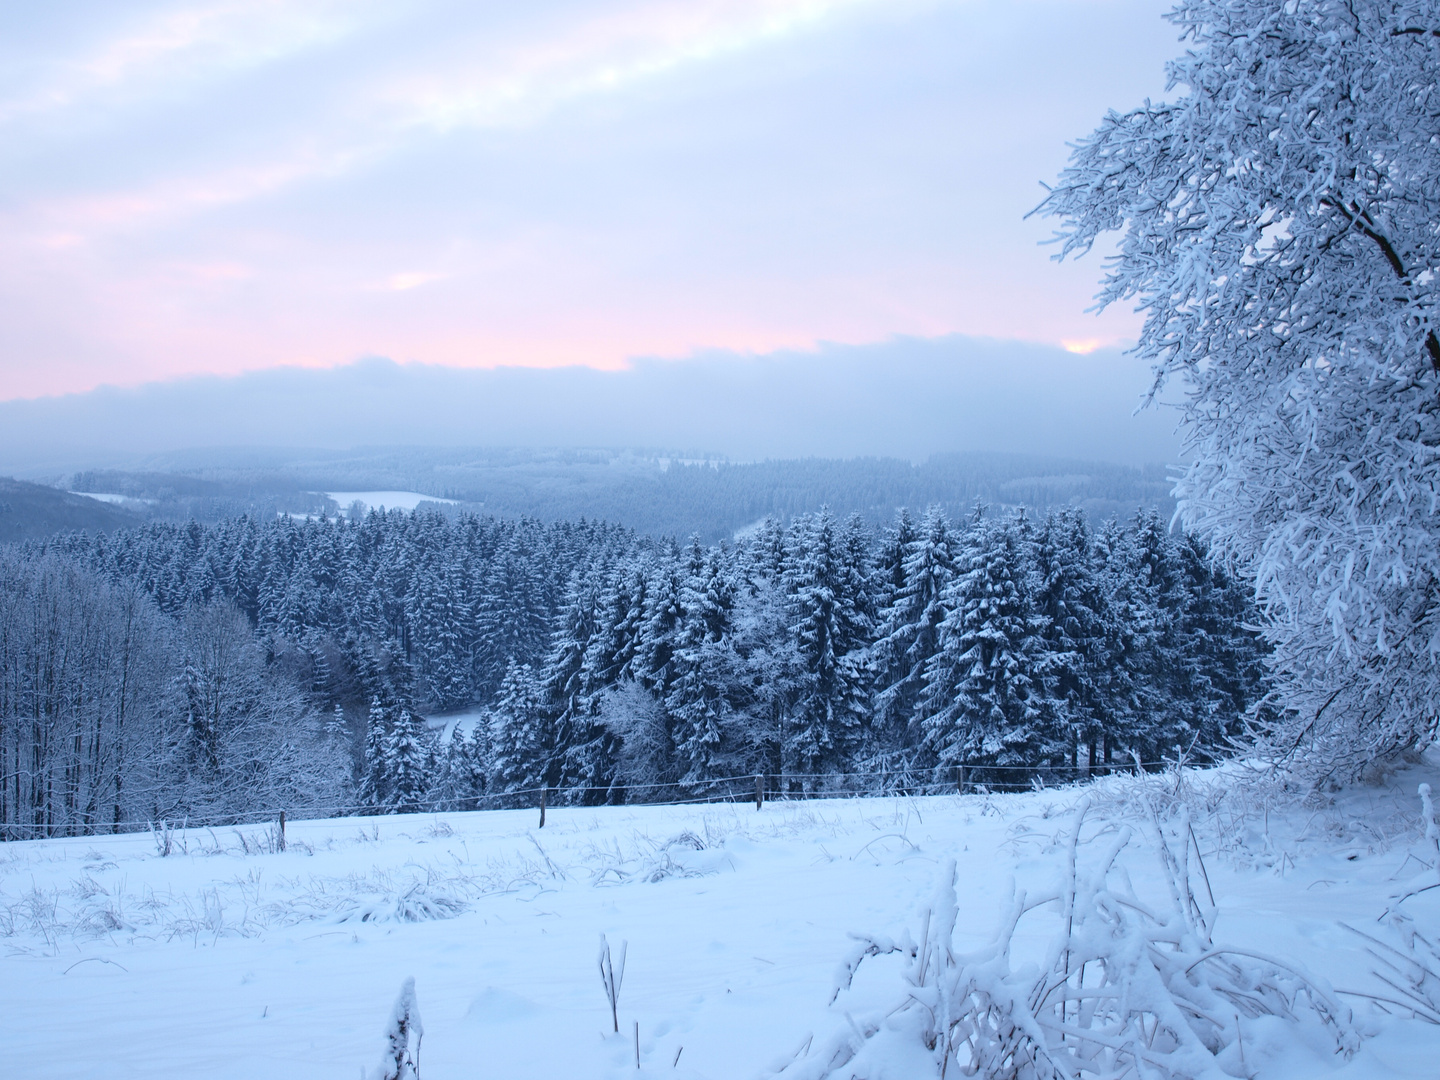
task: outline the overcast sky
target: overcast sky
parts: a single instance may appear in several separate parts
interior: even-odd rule
[[[1164,93],[1163,62],[1180,48],[1157,0],[385,0],[72,0],[3,6],[0,36],[0,401],[290,365],[331,368],[371,356],[424,364],[624,367],[636,360],[767,353],[965,335],[1083,350],[1133,339],[1134,313],[1087,314],[1101,262],[1055,265],[1038,243],[1050,226],[1023,217],[1064,162],[1067,142],[1091,130],[1107,108],[1127,108]]]

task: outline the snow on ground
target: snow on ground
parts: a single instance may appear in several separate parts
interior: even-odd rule
[[[456,500],[443,498],[410,491],[328,491],[321,493],[335,501],[343,512],[347,512],[352,504],[357,501],[361,502],[369,509],[380,509],[414,511],[421,502],[428,502],[444,504],[455,504]]]
[[[421,1061],[424,1080],[518,1077],[760,1077],[845,1024],[844,1004],[827,1005],[851,931],[894,935],[912,929],[947,857],[957,860],[961,911],[956,945],[969,950],[988,941],[1014,878],[1024,888],[1044,887],[1062,873],[1076,790],[994,795],[696,806],[551,808],[543,831],[533,809],[290,823],[285,853],[265,826],[177,832],[167,858],[149,833],[0,844],[0,1054],[31,1078],[352,1078],[377,1064],[384,1024],[403,980],[413,974],[425,1031]],[[1215,809],[1196,826],[1220,912],[1216,940],[1297,960],[1342,989],[1379,991],[1360,940],[1338,924],[1369,927],[1412,877],[1430,873],[1414,787],[1440,778],[1436,762],[1303,809],[1235,802],[1223,778],[1187,775],[1191,803]],[[1351,996],[1365,1046],[1326,1074],[1344,1078],[1434,1076],[1440,1028],[1382,1013]],[[596,966],[599,934],[629,943],[615,1035]],[[1132,813],[1138,782],[1114,777],[1092,787],[1096,815]],[[1157,887],[1153,850],[1137,840],[1122,858],[1139,891]],[[1422,926],[1440,921],[1436,890],[1405,902]],[[1305,1055],[1258,1076],[1315,1076],[1315,1060]],[[634,1023],[639,1022],[641,1069],[635,1070]],[[1172,780],[1148,781],[1152,796]]]
[[[156,501],[152,499],[139,499],[119,494],[72,491],[71,494],[93,499],[102,502],[120,506],[140,504],[152,504]]]
[[[427,728],[433,732],[438,731],[442,746],[447,744],[458,734],[463,738],[468,738],[477,726],[486,722],[489,715],[488,710],[477,708],[468,708],[461,711],[435,714],[425,718]]]

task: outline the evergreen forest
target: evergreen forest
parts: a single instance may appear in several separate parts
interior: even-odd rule
[[[1154,510],[1094,525],[1076,508],[1036,517],[976,509],[959,523],[937,505],[918,515],[902,510],[884,530],[825,511],[765,523],[734,542],[662,541],[595,520],[554,523],[392,510],[353,521],[238,518],[211,525],[158,523],[107,535],[72,534],[0,552],[0,820],[10,837],[117,829],[163,820],[224,823],[275,811],[341,813],[531,805],[542,787],[553,802],[590,803],[754,796],[757,775],[765,791],[798,794],[1026,787],[1067,781],[1095,770],[1214,758],[1263,702],[1264,651],[1245,589],[1214,564],[1199,539],[1171,532]]]

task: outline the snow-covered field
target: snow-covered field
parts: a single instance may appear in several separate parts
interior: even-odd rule
[[[0,845],[0,1051],[6,1074],[31,1078],[353,1077],[377,1064],[384,1025],[402,980],[413,975],[425,1029],[420,1074],[428,1080],[495,1077],[759,1077],[815,1051],[864,1009],[896,997],[898,968],[871,960],[852,991],[829,1005],[839,963],[855,944],[848,933],[912,933],[947,858],[958,866],[958,949],[978,948],[991,937],[1013,881],[1039,889],[1063,874],[1078,790],[1009,795],[725,805],[550,809],[543,831],[533,810],[291,822],[283,854],[265,827],[175,833],[168,857],[149,833]],[[1341,989],[1384,993],[1360,939],[1339,923],[1385,932],[1377,920],[1392,896],[1433,878],[1415,785],[1440,779],[1435,762],[1305,808],[1237,800],[1226,781],[1191,774],[1184,779],[1218,912],[1215,941],[1296,961]],[[1377,1011],[1362,998],[1349,997],[1364,1044],[1351,1060],[1253,1045],[1248,1067],[1258,1076],[1433,1077],[1440,1027]],[[1144,836],[1136,799],[1172,791],[1175,778],[1111,778],[1092,787],[1091,822],[1128,816]],[[615,1034],[595,963],[600,934],[629,943]],[[1153,841],[1136,839],[1120,857],[1140,896],[1161,888]],[[1016,939],[1020,953],[1039,950],[1062,916],[1044,911]],[[1404,902],[1421,927],[1440,925],[1439,889]],[[1081,845],[1082,864],[1103,844]]]
[[[458,734],[462,737],[469,737],[477,725],[486,723],[490,715],[487,709],[473,708],[461,711],[433,715],[426,718],[427,727],[433,732],[438,732],[441,744],[446,745]]]
[[[359,501],[369,509],[378,509],[414,511],[422,501],[443,504],[454,504],[456,500],[438,497],[417,492],[388,490],[386,491],[329,491],[322,493],[338,504],[342,512],[347,512],[354,502]]]
[[[146,499],[139,499],[119,494],[72,491],[68,493],[115,505],[140,504],[152,503],[156,500]]]

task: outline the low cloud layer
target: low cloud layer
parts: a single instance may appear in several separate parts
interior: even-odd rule
[[[721,454],[740,461],[773,457],[891,455],[915,459],[955,449],[1007,451],[1141,464],[1177,458],[1176,412],[1152,407],[1133,414],[1150,381],[1143,364],[1110,348],[1081,355],[1053,347],[950,336],[749,357],[719,352],[684,361],[641,361],[620,372],[583,367],[462,369],[372,359],[333,369],[274,369],[233,377],[200,377],[0,404],[0,472],[34,475],[143,460],[145,455],[201,447],[272,446],[322,448],[387,445],[648,447],[671,452]]]

